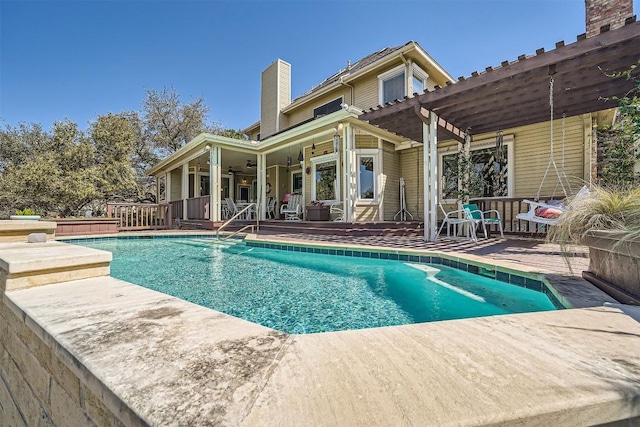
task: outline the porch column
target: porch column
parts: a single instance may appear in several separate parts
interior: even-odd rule
[[[438,118],[435,113],[430,112],[428,124],[423,122],[423,155],[424,203],[423,207],[424,217],[424,241],[435,241],[437,230],[437,124]]]
[[[189,169],[188,162],[182,165],[182,179],[181,198],[183,202],[183,220],[188,220],[187,209],[187,202],[189,191]]]
[[[212,146],[209,151],[209,165],[210,187],[210,201],[209,205],[210,207],[209,212],[211,221],[217,222],[221,220],[221,212],[220,214],[221,206],[221,148],[218,146]]]
[[[344,127],[345,140],[345,144],[347,148],[347,157],[345,160],[345,167],[348,171],[347,193],[345,195],[345,222],[350,222],[352,223],[356,221],[357,179],[357,172],[355,146],[355,129],[351,124],[347,123]]]
[[[257,171],[258,169],[257,178],[257,200],[260,220],[265,220],[266,218],[267,201],[266,196],[266,154],[257,154]]]
[[[172,199],[171,188],[171,173],[170,171],[165,173],[166,178],[165,179],[165,202],[168,203],[174,199]]]

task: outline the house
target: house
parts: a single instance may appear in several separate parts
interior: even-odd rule
[[[456,80],[413,40],[401,46],[383,49],[347,66],[309,91],[291,100],[292,66],[279,58],[262,72],[260,120],[244,130],[250,140],[241,141],[203,133],[148,172],[158,178],[158,200],[170,204],[176,218],[223,220],[223,200],[227,197],[237,200],[258,200],[264,218],[268,196],[282,202],[289,193],[302,193],[305,206],[313,200],[341,204],[346,222],[392,221],[400,209],[400,178],[404,178],[407,210],[418,220],[425,220],[426,239],[434,239],[438,202],[456,202],[451,195],[458,185],[453,159],[461,149],[471,154],[472,167],[482,179],[472,196],[492,201],[556,194],[565,174],[574,186],[595,180],[597,143],[594,128],[614,121],[616,103],[605,98],[624,95],[631,83],[612,79],[603,72],[628,69],[640,55],[640,30],[632,14],[632,0],[587,0],[587,33],[569,46],[560,41],[554,50],[503,62],[500,66]],[[515,217],[521,207],[501,204],[504,215]],[[512,221],[505,230],[518,232],[520,225]],[[550,169],[551,152],[556,166]]]
[[[345,220],[350,221],[391,221],[399,209],[399,178],[404,177],[407,183],[407,199],[420,197],[418,145],[404,137],[359,120],[363,110],[388,103],[444,85],[453,79],[418,43],[411,41],[403,45],[379,50],[351,64],[292,101],[290,93],[292,66],[279,58],[263,71],[261,85],[261,119],[242,131],[249,136],[248,142],[207,134],[200,135],[157,165],[148,173],[157,177],[159,184],[158,201],[174,203],[184,219],[208,219],[219,222],[222,218],[221,202],[227,197],[237,200],[259,200],[263,205],[270,196],[281,202],[287,194],[298,193],[303,195],[305,205],[315,199],[328,203],[347,200]],[[204,204],[214,207],[206,216]]]

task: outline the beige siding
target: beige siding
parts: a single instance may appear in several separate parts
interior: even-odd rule
[[[357,134],[355,137],[355,149],[378,149],[378,138],[374,136],[366,134]]]
[[[248,135],[249,139],[253,141],[257,141],[258,139],[258,135],[260,134],[260,130],[258,127],[258,129],[252,132]]]
[[[424,190],[423,183],[423,151],[422,146],[415,148],[401,151],[400,160],[402,177],[405,179],[405,194],[408,212],[413,215],[414,220],[423,219],[423,194]]]
[[[383,220],[392,221],[394,217],[400,208],[399,197],[399,181],[402,172],[401,167],[401,155],[395,151],[394,145],[386,141],[383,141],[383,151],[382,156],[383,160],[382,183],[382,192],[384,204]]]
[[[377,75],[370,75],[369,77],[354,84],[354,90],[355,106],[364,110],[376,107],[379,103],[378,90],[378,82]]]
[[[343,102],[350,103],[350,89],[345,86],[319,98],[309,102],[303,105],[291,112],[287,114],[289,128],[306,120],[313,118],[313,110],[320,106],[336,99],[342,97]]]
[[[170,182],[171,187],[169,192],[167,201],[172,201],[181,200],[182,182],[182,170],[181,168],[175,169],[170,172],[171,177],[170,178],[171,184]]]
[[[379,217],[379,205],[357,205],[356,208],[356,221],[361,222],[369,222],[378,221]]]

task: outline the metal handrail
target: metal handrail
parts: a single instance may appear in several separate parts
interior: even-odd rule
[[[252,228],[252,232],[254,231],[254,227],[259,230],[259,203],[251,203],[245,207],[229,219],[218,228],[216,232],[216,236],[218,240],[225,240],[234,236],[249,228]],[[245,226],[229,235],[222,238],[220,236],[220,231],[252,207],[255,207],[256,219],[256,224],[250,224]]]

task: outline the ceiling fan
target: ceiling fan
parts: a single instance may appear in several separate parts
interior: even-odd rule
[[[251,160],[247,160],[246,168],[254,168],[258,165],[256,163],[252,163]]]
[[[228,175],[235,175],[238,171],[233,170],[233,169],[230,165],[228,168]]]

